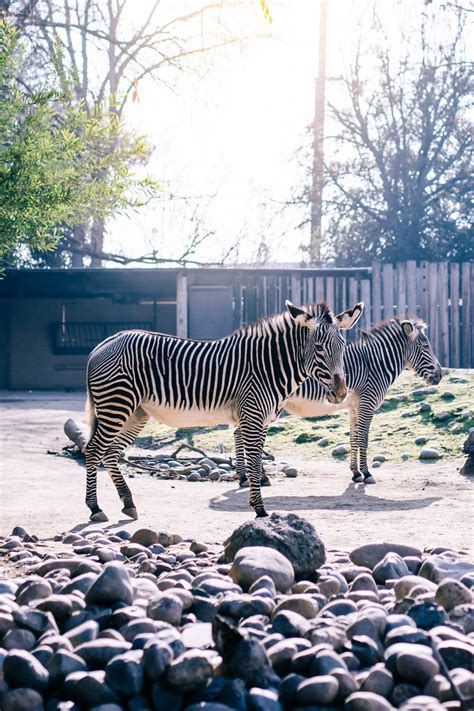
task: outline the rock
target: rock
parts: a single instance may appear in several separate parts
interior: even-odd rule
[[[159,543],[159,538],[158,533],[151,529],[144,528],[138,530],[134,532],[130,539],[130,543],[136,543],[146,547],[148,547],[154,544]]]
[[[99,628],[98,623],[94,620],[89,620],[64,633],[65,638],[69,639],[73,647],[75,647],[83,643],[96,639],[99,632]]]
[[[311,627],[311,626],[307,619],[298,613],[288,610],[284,610],[277,613],[272,620],[272,628],[275,633],[279,633],[286,637],[304,637]]]
[[[441,395],[440,397],[444,400],[451,401],[449,400],[454,400],[456,396],[455,395],[453,392],[449,391],[444,391]]]
[[[423,687],[429,680],[432,677],[439,673],[439,666],[437,661],[432,657],[428,655],[418,655],[407,652],[399,655],[396,661],[396,666],[398,673],[403,680],[414,683],[418,686]]]
[[[130,652],[114,657],[107,665],[105,671],[105,681],[113,689],[122,696],[126,698],[132,698],[140,693],[142,689],[144,681],[144,672],[140,663],[141,657],[141,652]]]
[[[372,468],[377,468],[381,467],[381,462],[377,460],[374,459],[372,463]]]
[[[435,600],[439,604],[448,612],[458,605],[465,603],[470,603],[474,600],[471,591],[461,582],[459,580],[447,578],[443,580],[436,591]]]
[[[349,711],[391,711],[394,707],[382,696],[376,693],[364,691],[359,691],[350,695],[346,700],[343,708]]]
[[[208,551],[208,546],[205,544],[201,542],[195,541],[193,541],[190,546],[190,550],[194,553],[196,554]]]
[[[181,631],[181,637],[184,645],[188,648],[209,648],[213,646],[212,629],[211,623],[196,622],[184,626]]]
[[[380,655],[379,648],[376,642],[366,635],[357,635],[352,637],[349,647],[352,652],[359,660],[362,667],[364,668],[372,666],[380,660]]]
[[[336,457],[341,456],[348,455],[349,451],[346,445],[340,444],[341,445],[337,445],[332,451],[331,454]]]
[[[471,671],[474,667],[474,650],[472,644],[456,640],[446,640],[438,643],[438,651],[449,669],[462,668]]]
[[[112,658],[127,651],[131,648],[131,643],[110,638],[99,638],[97,639],[80,645],[75,649],[75,653],[85,661],[90,670],[103,669]]]
[[[43,699],[40,693],[32,689],[26,688],[19,688],[7,692],[3,699],[3,703],[2,707],[3,711],[44,711]]]
[[[327,447],[329,444],[329,438],[327,437],[322,437],[317,441],[318,446],[323,447]]]
[[[374,666],[365,677],[361,685],[361,691],[370,692],[375,693],[385,698],[389,698],[394,686],[393,676],[388,669],[386,669],[382,663]]]
[[[128,572],[124,566],[117,562],[106,563],[103,569],[85,595],[85,601],[89,604],[107,605],[119,602],[129,604],[133,601],[133,593]]]
[[[147,678],[153,682],[157,681],[163,676],[173,659],[173,652],[170,646],[164,642],[156,641],[152,639],[145,646],[143,652],[143,667]]]
[[[203,687],[213,675],[213,667],[207,655],[198,650],[188,650],[172,662],[168,669],[166,677],[169,684],[173,687],[185,693],[188,693]]]
[[[433,417],[434,419],[435,420],[439,422],[443,422],[447,420],[452,416],[450,412],[448,411],[441,411],[437,413],[434,413]]]
[[[179,625],[183,611],[183,602],[177,595],[171,594],[164,594],[150,601],[147,610],[147,614],[154,620],[162,621],[174,625]]]
[[[419,459],[422,460],[436,460],[440,458],[440,454],[439,454],[438,450],[433,447],[428,447],[423,449],[422,449],[419,455]]]
[[[422,557],[422,551],[411,546],[395,543],[382,543],[380,544],[366,544],[354,549],[349,555],[351,561],[358,566],[363,566],[373,570],[376,565],[384,558],[387,553],[397,553],[400,557],[407,556],[411,556]]]
[[[297,688],[296,695],[296,703],[304,706],[317,705],[325,706],[332,703],[336,697],[339,689],[338,683],[336,679],[328,674],[323,676],[311,677],[300,683]]]
[[[284,469],[285,476],[289,478],[293,478],[297,477],[298,473],[296,468],[290,467]]]
[[[274,512],[267,518],[253,520],[245,523],[234,531],[225,543],[225,557],[228,562],[233,561],[235,555],[240,548],[251,546],[263,546],[275,549],[288,559],[292,565],[297,579],[306,578],[311,575],[324,564],[326,558],[324,545],[311,524],[301,517],[294,514],[281,514]]]
[[[18,589],[16,595],[16,600],[19,605],[26,605],[35,600],[44,599],[51,595],[53,591],[51,584],[46,580],[42,579],[34,580],[36,579],[25,580],[25,583],[21,584]]]
[[[256,580],[263,576],[269,576],[275,584],[276,588],[282,592],[286,592],[290,588],[294,581],[294,573],[293,568],[289,560],[276,549],[260,546],[251,546],[242,548],[236,553],[230,572],[230,577],[246,591]]]
[[[423,562],[418,574],[434,582],[440,582],[446,578],[453,578],[458,580],[467,574],[474,574],[474,564],[464,560],[453,560],[441,555],[429,555]]]
[[[61,686],[68,675],[74,672],[87,672],[87,666],[84,660],[77,655],[69,651],[60,649],[50,658],[47,668],[50,677],[49,682],[52,689],[56,688]]]
[[[36,645],[36,637],[31,631],[24,629],[18,629],[14,628],[9,630],[5,635],[2,641],[2,647],[6,650],[20,650],[31,651]]]
[[[3,673],[6,683],[12,688],[24,688],[33,689],[40,693],[45,692],[49,679],[49,673],[39,661],[31,654],[24,650],[13,650],[8,653],[3,662]]]
[[[400,457],[403,462],[408,461],[410,458],[410,454],[405,452],[401,454]]]
[[[376,564],[373,570],[373,576],[376,582],[384,586],[388,580],[400,578],[409,574],[408,568],[404,560],[396,552],[388,552],[380,562]]]
[[[114,704],[119,703],[119,699],[116,693],[109,685],[105,683],[105,671],[80,672],[75,672],[69,675],[65,681],[63,687],[62,694],[66,699],[70,699],[76,703],[81,707],[90,708],[104,704]]]
[[[312,619],[317,615],[319,607],[314,598],[309,595],[303,595],[305,594],[297,595],[294,594],[282,600],[276,607],[273,614],[274,616],[283,610],[287,610],[295,612],[307,619]]]
[[[410,607],[408,614],[415,622],[419,628],[428,630],[435,626],[442,625],[447,618],[446,613],[442,607],[430,601],[423,601]]]
[[[424,436],[420,436],[415,439],[415,444],[419,446],[425,445],[427,443],[428,439],[428,438]],[[421,407],[420,409],[422,409]]]
[[[423,402],[421,403],[420,404],[420,412],[431,412],[432,408],[431,404],[427,402]]]
[[[252,711],[284,711],[283,707],[278,698],[278,693],[272,690],[253,687],[249,693],[249,709]]]
[[[201,475],[196,471],[192,471],[187,477],[187,481],[190,482],[197,482],[201,480]]]
[[[390,698],[391,702],[397,707],[403,706],[406,702],[420,694],[419,693],[419,688],[413,684],[406,683],[402,682],[395,685]]]

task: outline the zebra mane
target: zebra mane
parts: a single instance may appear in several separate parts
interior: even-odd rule
[[[368,329],[361,331],[361,337],[359,340],[365,341],[376,337],[381,334],[393,329],[395,325],[400,327],[402,322],[410,321],[415,326],[424,331],[428,328],[427,323],[417,316],[404,318],[404,317],[397,316],[390,319],[385,320],[378,324]]]
[[[294,323],[294,320],[287,310],[273,315],[261,317],[261,318],[237,329],[233,334],[243,333],[247,333],[250,329],[258,331],[268,325],[278,328],[284,324]],[[329,306],[323,301],[318,303],[313,303],[301,306],[301,309],[307,312],[312,318],[316,318],[330,325],[335,323],[334,316]]]

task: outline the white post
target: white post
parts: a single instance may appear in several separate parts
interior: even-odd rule
[[[177,288],[176,311],[177,326],[176,327],[176,336],[183,338],[188,338],[188,300],[187,277],[185,273],[179,272],[177,276]]]

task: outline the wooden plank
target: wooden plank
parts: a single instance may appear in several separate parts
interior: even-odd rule
[[[309,304],[314,303],[314,281],[313,277],[307,277],[303,279],[303,294],[304,304]]]
[[[235,275],[233,283],[233,329],[235,330],[239,329],[242,325],[242,291],[241,280],[240,275]]]
[[[461,364],[463,368],[468,368],[473,367],[472,338],[472,322],[474,314],[472,312],[471,273],[472,265],[468,262],[462,264],[461,274],[462,280],[462,353]]]
[[[420,266],[421,278],[420,312],[422,319],[428,322],[429,318],[429,263],[425,261],[422,261]]]
[[[283,311],[287,308],[285,304],[286,300],[290,299],[290,278],[287,276],[282,276],[278,278],[278,283],[279,287],[277,297],[277,310]]]
[[[184,338],[188,338],[188,298],[187,277],[185,273],[179,272],[177,276],[177,286],[176,309],[176,333],[178,337]]]
[[[369,279],[361,279],[361,299],[364,303],[364,311],[361,318],[360,322],[360,328],[368,329],[372,325],[371,304],[371,283]]]
[[[440,347],[438,321],[438,272],[436,263],[428,263],[429,287],[428,286],[429,297],[429,320],[430,340],[437,356],[440,357]]]
[[[394,313],[394,301],[393,278],[393,264],[384,264],[382,268],[382,299],[383,319],[386,320],[393,317]]]
[[[408,317],[413,317],[417,315],[417,286],[416,261],[412,260],[406,262],[406,277],[407,313]]]
[[[459,264],[451,262],[450,267],[449,281],[451,313],[450,328],[450,367],[458,368],[461,364],[460,359],[460,316],[459,311],[460,289],[460,273]]]
[[[245,302],[246,324],[250,324],[257,320],[257,294],[256,279],[253,277],[249,277],[247,280],[247,286],[245,292]]]
[[[381,287],[382,283],[381,272],[381,264],[375,261],[372,266],[372,313],[373,325],[379,324],[382,319],[381,302]]]
[[[266,294],[267,298],[266,309],[266,315],[272,315],[276,313],[280,310],[277,304],[277,281],[276,277],[270,276],[267,279],[267,285]]]
[[[438,314],[439,328],[440,360],[441,364],[447,367],[450,365],[449,348],[449,314],[448,291],[448,265],[446,262],[438,263]]]
[[[299,306],[303,303],[302,294],[302,280],[300,272],[291,272],[290,283],[290,295],[289,299],[296,305]]]
[[[396,266],[397,280],[397,299],[396,312],[398,316],[402,317],[406,317],[407,313],[406,274],[406,263],[399,262]]]
[[[349,287],[348,302],[345,306],[345,308],[350,308],[354,306],[359,300],[358,295],[358,281],[355,277],[350,277],[348,281],[349,281]]]
[[[334,277],[326,277],[326,284],[325,299],[330,308],[334,309],[335,305],[334,301],[335,293],[335,281]]]
[[[316,277],[314,281],[315,283],[315,302],[318,303],[323,302],[325,298],[324,291],[324,277]]]
[[[257,318],[260,318],[264,316],[268,313],[266,309],[266,284],[267,276],[258,276],[256,280],[256,289],[257,311]]]

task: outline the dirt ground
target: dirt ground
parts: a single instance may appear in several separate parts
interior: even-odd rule
[[[263,490],[267,511],[291,511],[301,514],[313,523],[328,548],[351,548],[369,542],[394,541],[407,543],[421,547],[443,545],[470,553],[474,551],[473,482],[458,473],[463,458],[433,463],[385,463],[376,473],[378,483],[373,486],[353,485],[347,462],[337,462],[315,446],[314,457],[289,452],[286,457],[278,456],[298,468],[299,476],[295,479],[274,479],[271,487]],[[63,432],[63,425],[68,416],[83,422],[84,396],[77,394],[51,393],[5,393],[0,393],[0,534],[8,534],[15,524],[22,524],[32,533],[46,539],[66,530],[79,530],[89,522],[85,503],[85,471],[76,461],[48,454],[46,450],[59,450],[69,442]],[[102,470],[99,474],[99,503],[111,519],[105,527],[134,529],[147,526],[212,543],[221,543],[234,528],[252,516],[247,503],[248,492],[235,484],[160,480],[139,474],[129,481],[140,514],[139,521],[124,520],[114,486]]]

